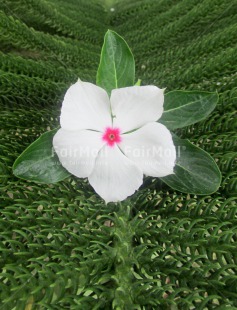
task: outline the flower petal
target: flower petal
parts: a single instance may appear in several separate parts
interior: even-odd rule
[[[107,126],[111,126],[112,119],[111,121],[110,103],[109,98],[105,90],[91,83],[85,82],[79,80],[69,88],[66,93],[63,101],[60,119],[60,123],[62,128],[68,130],[74,130],[89,129],[103,131]]]
[[[97,157],[98,153],[104,144],[101,133],[96,132],[87,130],[77,131],[70,131],[62,129],[59,129],[55,135],[53,139],[53,145],[56,152],[63,167],[71,173],[77,177],[84,178],[89,176],[93,170],[95,163],[95,158]]]
[[[107,202],[115,202],[123,200],[134,193],[141,185],[143,181],[143,174],[141,170],[129,159],[121,152],[117,146],[113,147],[114,148],[104,146],[98,155],[93,172],[88,179],[90,183],[97,193]]]
[[[134,132],[122,135],[122,141],[119,146],[127,157],[137,164],[142,170],[145,175],[156,177],[162,177],[173,173],[173,169],[175,165],[176,156],[176,152],[175,148],[170,131],[163,125],[158,123],[151,123],[146,125]]]
[[[111,98],[112,112],[114,116],[113,122],[115,127],[119,127],[123,133],[132,130],[139,128],[149,122],[153,122],[158,120],[161,116],[163,112],[164,90],[160,89],[155,86],[134,86],[112,90]]]

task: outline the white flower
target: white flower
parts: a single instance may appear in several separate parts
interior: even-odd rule
[[[176,157],[176,153],[170,132],[165,126],[156,122],[161,116],[163,112],[164,91],[155,86],[135,86],[117,89],[113,89],[110,100],[105,90],[93,84],[79,81],[70,87],[66,93],[62,106],[60,121],[61,127],[55,135],[53,141],[53,145],[61,163],[70,173],[80,178],[87,178],[94,189],[106,202],[112,202],[121,201],[135,192],[141,185],[143,181],[143,174],[155,177],[162,177],[173,173]]]

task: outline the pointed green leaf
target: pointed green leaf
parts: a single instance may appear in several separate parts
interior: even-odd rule
[[[70,176],[70,173],[65,170],[62,166],[56,154],[53,149],[52,140],[57,130],[56,128],[55,130],[49,131],[43,134],[26,149],[16,160],[13,166],[13,171],[14,175],[20,178],[33,181],[40,183],[55,183],[60,181]]]
[[[132,53],[129,47],[122,37],[113,31],[109,30],[105,33],[104,43],[102,48],[100,62],[97,74],[97,85],[105,89],[109,95],[113,89],[130,86],[134,86],[135,72],[135,67],[134,58]]]
[[[164,107],[164,111],[162,116],[159,122],[165,125],[168,129],[172,130],[190,125],[200,121],[206,118],[215,108],[219,98],[217,93],[204,92],[198,91],[171,91],[165,95]]]
[[[139,80],[135,83],[135,86],[141,86],[141,79],[137,79]]]
[[[174,135],[173,140],[176,147],[177,155],[176,165],[174,169],[174,174],[161,178],[166,184],[172,188],[181,192],[193,194],[203,195],[207,195],[217,191],[220,185],[221,179],[221,174],[219,169],[213,158],[206,152],[193,144],[187,140],[181,139],[175,136]]]

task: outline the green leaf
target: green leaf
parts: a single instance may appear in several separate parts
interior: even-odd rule
[[[213,158],[206,152],[188,141],[174,136],[173,140],[176,147],[177,156],[176,165],[174,169],[174,174],[161,178],[166,184],[172,188],[181,192],[193,194],[203,195],[207,195],[217,191],[220,185],[221,179],[221,174],[219,169]]]
[[[141,79],[137,79],[139,80],[135,83],[135,86],[141,86]]]
[[[171,91],[165,95],[164,107],[164,111],[161,118],[158,122],[165,125],[168,129],[172,130],[190,125],[200,121],[206,118],[214,109],[218,101],[219,97],[217,93],[206,92],[196,91]]]
[[[134,86],[135,72],[135,67],[134,58],[132,53],[129,47],[122,37],[116,33],[110,30],[109,29],[105,35],[104,42],[102,49],[99,67],[97,73],[97,85],[105,89],[109,95],[113,89],[130,86]]]
[[[40,183],[55,183],[60,181],[70,176],[70,173],[65,170],[62,166],[56,154],[53,149],[52,141],[53,137],[57,131],[57,129],[50,131],[43,134],[26,149],[16,160],[13,166],[13,171],[14,175],[20,178],[33,181]]]

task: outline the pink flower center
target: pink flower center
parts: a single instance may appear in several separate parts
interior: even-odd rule
[[[108,146],[113,147],[115,143],[120,143],[122,139],[121,138],[120,134],[120,130],[119,128],[115,128],[107,127],[102,137],[103,141],[105,141],[106,142]]]

